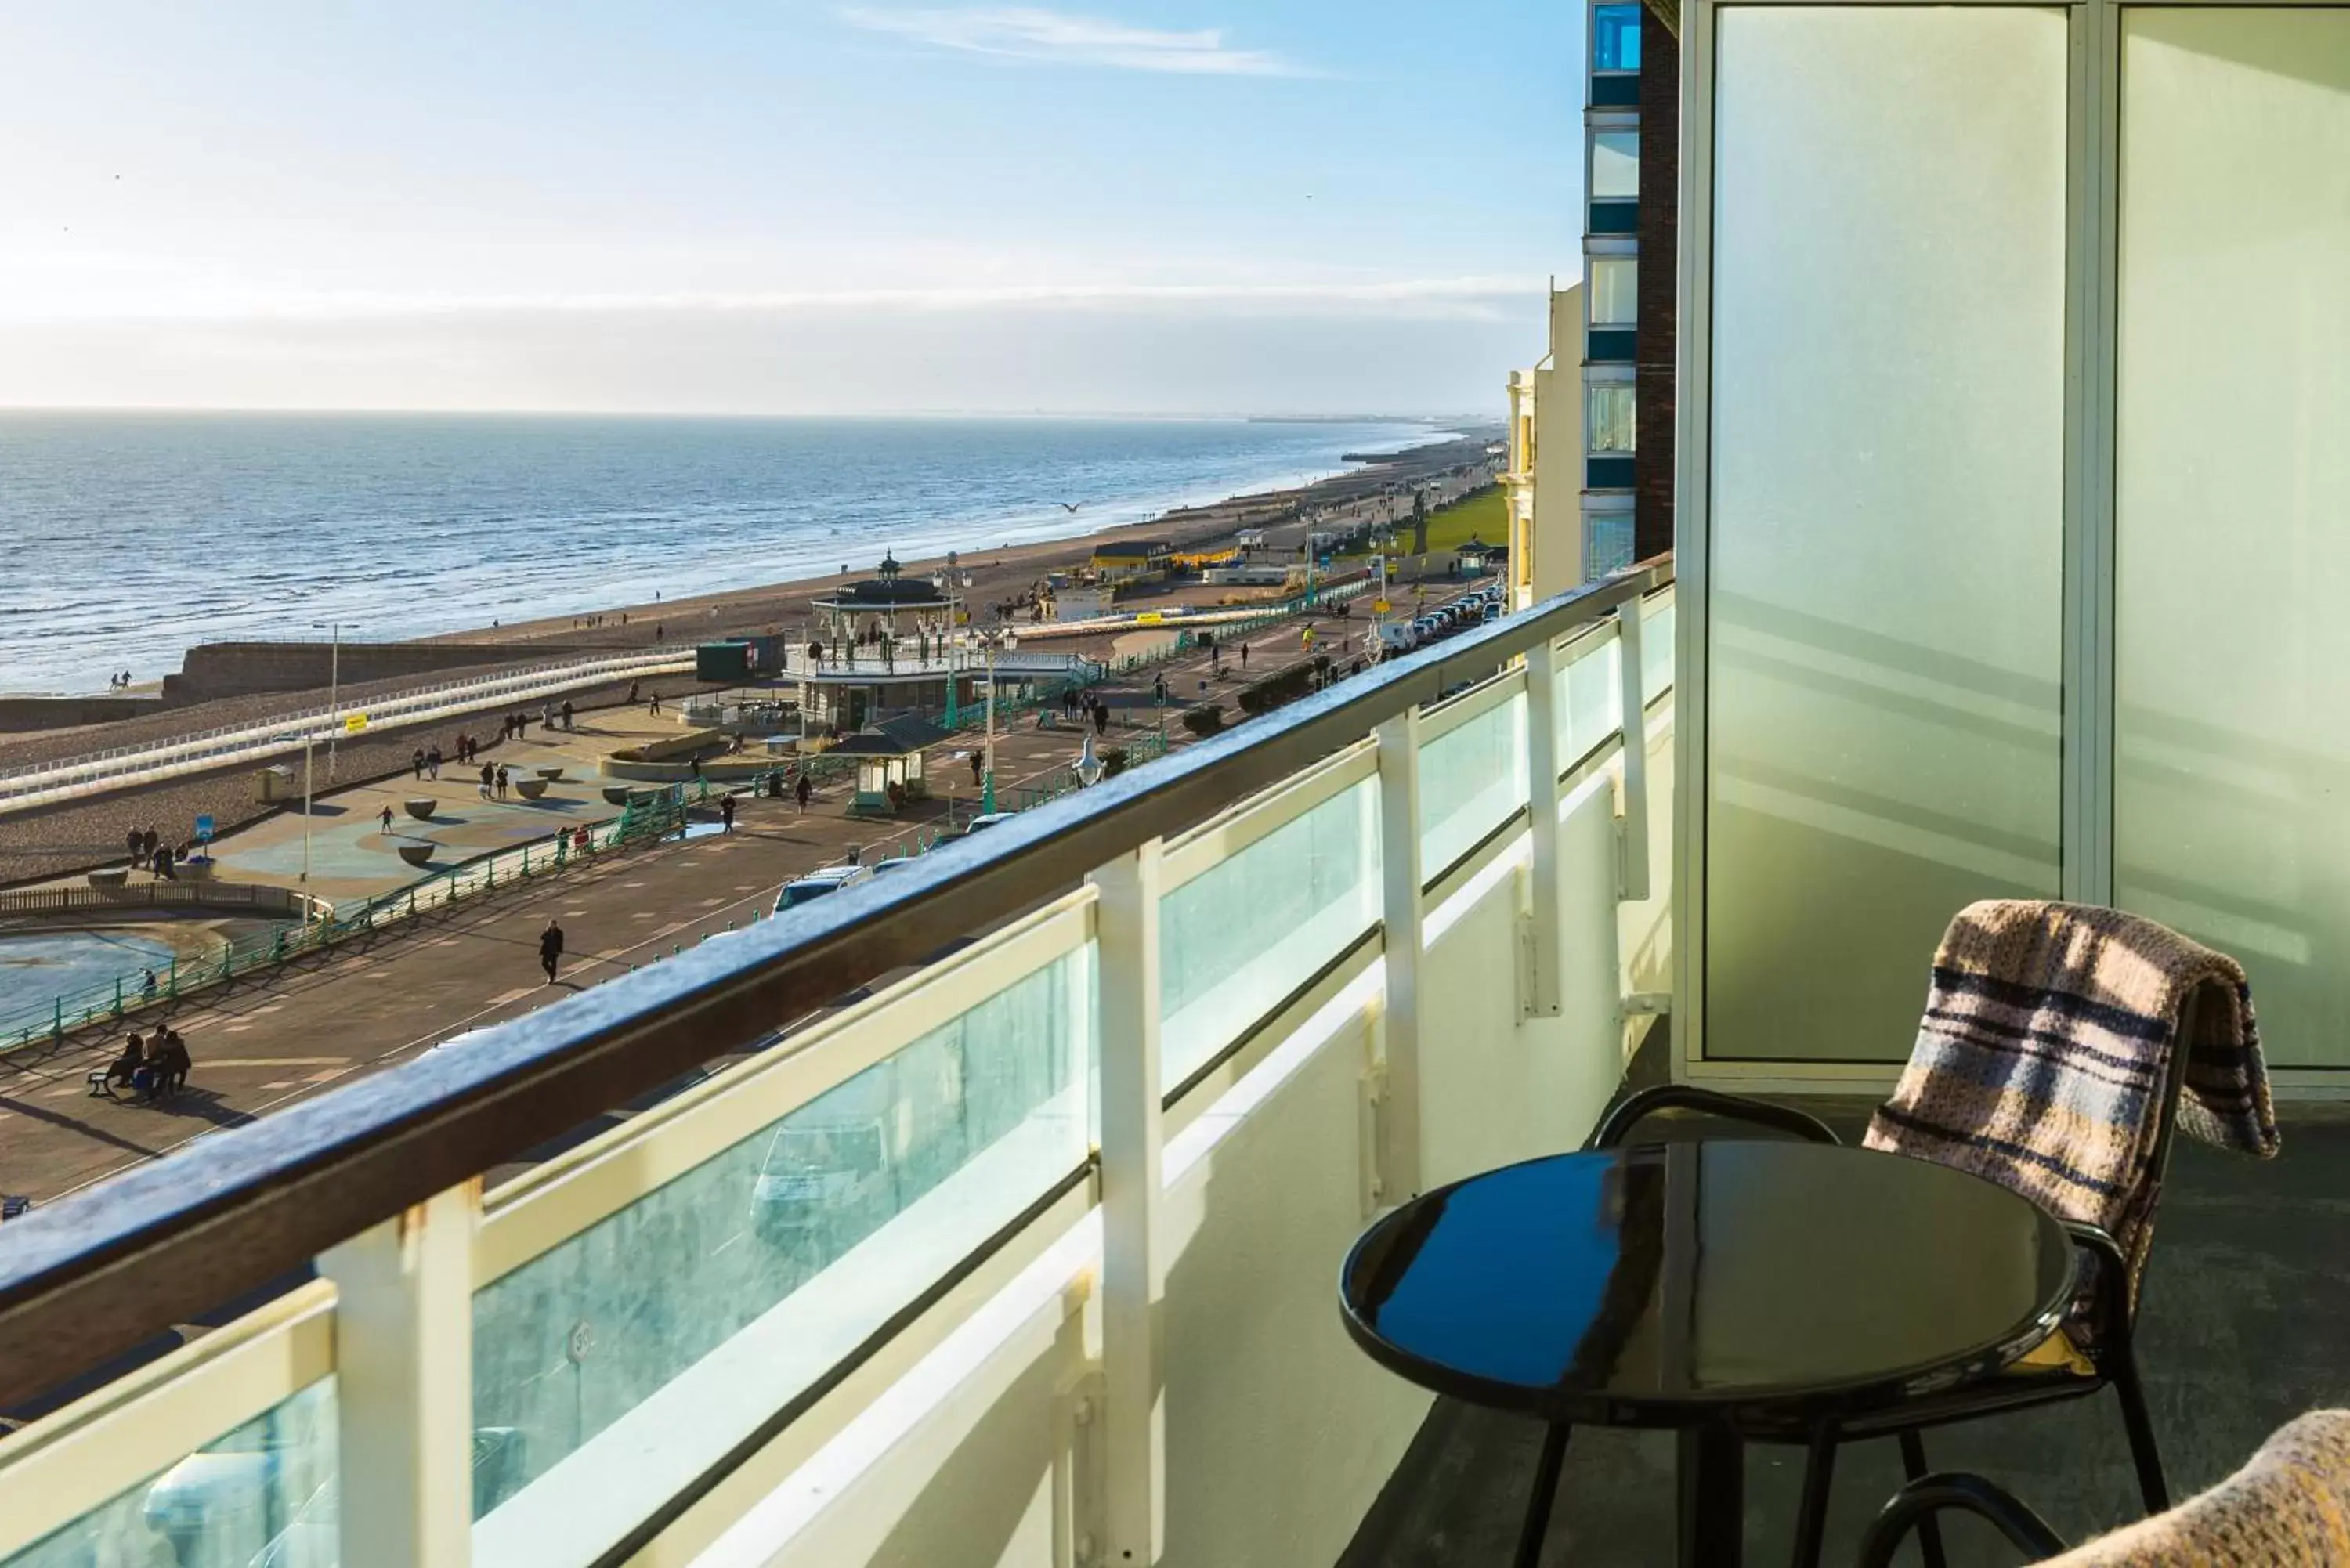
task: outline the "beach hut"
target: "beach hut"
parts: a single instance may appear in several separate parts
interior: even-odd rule
[[[832,755],[855,758],[857,765],[857,786],[848,808],[853,815],[894,815],[909,801],[928,798],[924,772],[926,751],[951,742],[951,733],[922,717],[908,715],[889,719],[844,737],[832,750]]]

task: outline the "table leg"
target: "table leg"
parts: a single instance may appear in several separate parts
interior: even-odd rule
[[[1513,1564],[1515,1568],[1538,1568],[1562,1470],[1570,1431],[1565,1424],[1554,1424],[1547,1428]]]
[[[1732,1433],[1703,1428],[1679,1432],[1678,1546],[1679,1568],[1736,1568],[1742,1560],[1743,1512],[1743,1452],[1742,1441]]]

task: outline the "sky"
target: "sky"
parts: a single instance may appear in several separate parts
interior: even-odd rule
[[[1499,413],[1506,372],[1542,355],[1545,279],[1577,272],[1582,6],[1508,0],[1082,0],[1043,6],[747,0],[704,4],[452,0],[8,0],[0,28],[0,405],[798,412]]]

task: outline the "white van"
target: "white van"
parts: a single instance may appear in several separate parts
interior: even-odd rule
[[[1393,657],[1412,652],[1419,645],[1419,636],[1411,622],[1388,622],[1378,627],[1375,634],[1378,651],[1382,657]]]

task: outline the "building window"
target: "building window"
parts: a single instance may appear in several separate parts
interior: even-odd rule
[[[1589,430],[1588,452],[1594,455],[1609,453],[1628,454],[1636,451],[1636,406],[1634,387],[1627,385],[1606,385],[1588,388]]]
[[[1596,327],[1627,327],[1637,323],[1637,259],[1626,257],[1593,258],[1589,264],[1590,325]]]
[[[1638,198],[1638,138],[1637,130],[1595,132],[1591,139],[1590,197],[1594,200]]]
[[[1595,6],[1593,16],[1592,70],[1598,72],[1637,72],[1640,67],[1641,6],[1635,5],[1611,5]]]

